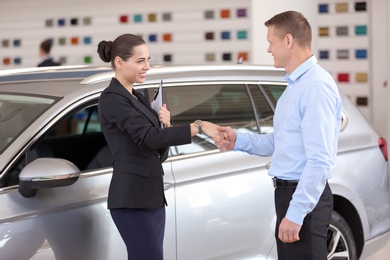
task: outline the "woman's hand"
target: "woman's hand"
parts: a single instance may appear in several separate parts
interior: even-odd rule
[[[159,121],[164,124],[164,128],[170,127],[171,126],[170,121],[171,123],[171,117],[170,113],[167,109],[166,106],[167,108],[166,104],[163,104],[163,105],[159,111],[158,113],[159,117]]]

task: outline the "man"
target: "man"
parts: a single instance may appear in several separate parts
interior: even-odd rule
[[[235,150],[263,156],[273,155],[269,171],[269,175],[274,177],[275,197],[275,206],[277,217],[275,233],[279,260],[289,259],[293,260],[302,259],[306,260],[319,259],[323,260],[327,259],[326,235],[330,221],[333,207],[333,196],[326,179],[331,177],[337,151],[337,144],[341,121],[341,101],[337,86],[332,76],[317,64],[317,59],[311,52],[311,28],[306,18],[300,13],[293,11],[288,11],[276,15],[265,23],[268,29],[267,38],[269,44],[268,51],[274,57],[274,66],[278,68],[284,68],[287,73],[285,77],[288,85],[277,104],[274,117],[274,134],[260,134],[237,133],[229,127],[221,127],[220,131],[224,133],[228,140],[215,140],[217,146],[222,150]]]
[[[54,61],[53,60],[50,56],[50,52],[52,45],[52,41],[48,39],[48,40],[43,41],[40,45],[39,54],[41,58],[41,62],[38,65],[38,67],[55,66],[60,66],[61,64]]]

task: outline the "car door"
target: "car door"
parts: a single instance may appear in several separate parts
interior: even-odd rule
[[[97,118],[97,102],[98,94],[78,101],[64,109],[59,107],[58,112],[42,129],[33,124],[27,130],[31,136],[35,136],[20,153],[14,163],[7,171],[7,181],[0,190],[0,259],[40,259],[89,260],[124,259],[127,255],[125,246],[112,220],[106,204],[107,194],[112,172],[112,161],[110,151],[105,149],[106,143]],[[60,187],[39,189],[35,196],[25,198],[18,191],[19,177],[22,169],[27,169],[30,164],[36,162],[40,158],[62,158],[70,162],[80,170],[80,175],[77,181],[72,185]],[[170,164],[168,160],[164,165],[167,190],[166,194],[169,205],[174,205],[173,192],[168,183],[173,183]],[[176,259],[175,246],[172,242],[166,249],[166,259]],[[170,238],[175,234],[174,219],[167,221],[168,232],[166,236]],[[41,173],[49,173],[56,170],[47,165],[39,165]],[[44,119],[52,117],[47,114],[43,114]],[[53,107],[51,111],[57,110]]]
[[[113,243],[120,245],[120,239],[115,232],[115,227],[109,220],[109,214],[105,205],[107,190],[112,170],[108,168],[100,169],[99,173],[85,170],[87,165],[104,141],[99,130],[96,113],[89,113],[95,106],[88,100],[82,100],[70,106],[64,110],[58,110],[58,115],[48,114],[43,114],[42,117],[53,118],[43,130],[33,123],[26,131],[28,135],[37,137],[30,140],[19,154],[17,159],[5,174],[9,176],[8,180],[0,195],[0,200],[2,205],[0,213],[0,234],[1,240],[0,255],[6,259],[106,259],[111,255],[120,257],[125,255],[124,247],[110,250],[109,246]],[[68,160],[78,167],[82,172],[74,185],[62,187],[39,189],[36,195],[28,198],[24,197],[18,192],[19,176],[30,164],[43,157],[48,158],[59,158]],[[41,164],[38,173],[43,175],[56,169],[50,169],[49,165]],[[50,111],[56,111],[55,106]],[[21,139],[26,134],[21,134]]]
[[[270,157],[259,157],[240,152],[219,152],[210,138],[204,135],[193,136],[192,144],[174,147],[170,158],[172,162],[172,170],[175,181],[175,204],[177,235],[177,260],[202,259],[225,259],[266,258],[274,243],[274,237],[273,233],[275,218],[273,202],[273,190],[271,178],[267,174],[266,166],[270,161]],[[267,99],[262,93],[258,85],[252,82],[204,82],[188,84],[164,84],[164,97],[172,116],[174,124],[184,124],[192,122],[196,119],[206,120],[221,125],[229,125],[237,131],[249,133],[273,132],[272,123],[273,110]],[[254,91],[253,95],[249,94]]]

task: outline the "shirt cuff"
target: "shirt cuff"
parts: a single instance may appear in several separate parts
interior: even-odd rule
[[[242,134],[238,132],[236,132],[236,140],[234,148],[233,146],[233,151],[243,151],[246,146],[246,143],[248,143],[249,139],[247,136],[247,135]]]
[[[303,221],[306,216],[306,214],[302,212],[290,205],[288,209],[285,217],[289,220],[297,224],[302,225],[303,223]]]

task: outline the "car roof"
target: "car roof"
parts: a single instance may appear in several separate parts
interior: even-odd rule
[[[84,91],[90,91],[105,88],[111,79],[115,74],[111,67],[73,66],[59,66],[55,67],[31,68],[0,71],[0,91],[11,93],[23,93],[47,95],[57,96],[61,97],[75,91],[80,95]],[[146,81],[141,84],[136,84],[136,87],[146,84],[158,84],[162,80],[166,83],[175,83],[207,81],[217,81],[229,80],[230,82],[237,81],[250,80],[257,81],[284,82],[285,71],[269,66],[234,64],[230,65],[187,65],[165,66],[153,66],[147,73]]]
[[[271,66],[235,64],[233,65],[187,65],[165,66],[160,66],[152,67],[147,73],[147,78],[145,83],[156,83],[161,81],[159,80],[169,80],[170,82],[181,81],[191,81],[200,77],[204,80],[220,79],[232,79],[241,80],[245,79],[248,80],[255,79],[278,81],[284,81],[283,77],[286,74],[284,70],[278,69]],[[114,72],[108,72],[104,73],[92,75],[81,82],[81,84],[92,84],[109,80],[114,76]]]
[[[107,66],[99,67],[94,67],[86,65],[80,65],[78,66],[65,66],[45,67],[23,68],[18,69],[2,70],[0,72],[0,83],[7,82],[19,82],[28,81],[28,82],[35,81],[44,80],[67,79],[73,78],[76,79],[83,79],[91,75],[103,72],[107,72],[112,71],[112,68]]]

